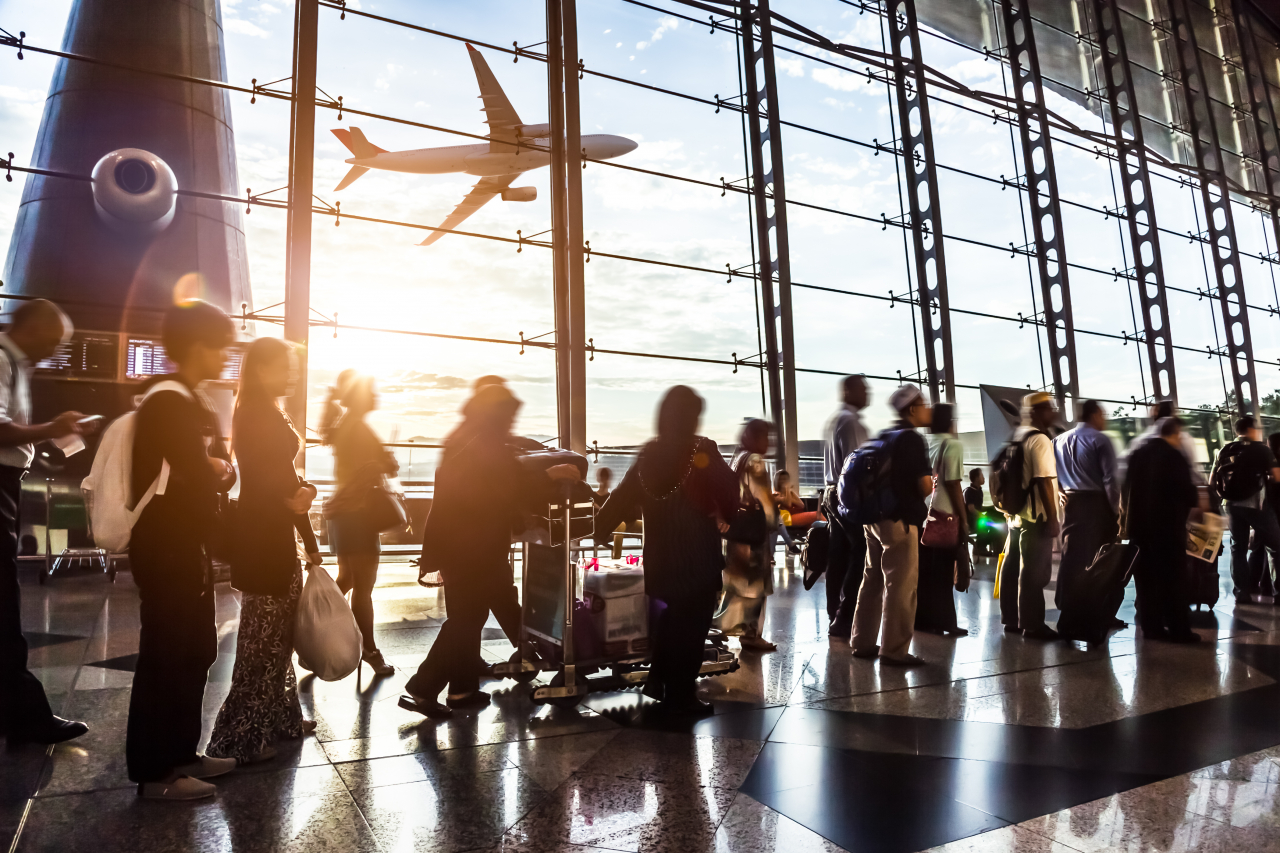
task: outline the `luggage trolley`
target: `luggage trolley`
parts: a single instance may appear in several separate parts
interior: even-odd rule
[[[593,636],[588,623],[592,610],[578,598],[578,568],[573,556],[573,543],[594,535],[594,503],[586,497],[575,499],[568,488],[565,494],[549,505],[543,520],[552,545],[526,544],[523,551],[522,594],[523,634],[521,646],[511,661],[494,665],[493,675],[528,683],[541,672],[555,673],[548,684],[533,689],[533,702],[568,708],[578,705],[589,693],[617,691],[642,686],[648,677],[652,651],[647,639],[608,644]],[[717,634],[705,641],[700,678],[737,671],[737,657],[727,649],[723,636]],[[532,647],[537,653],[532,661],[526,654]],[[650,602],[648,617],[654,612]]]

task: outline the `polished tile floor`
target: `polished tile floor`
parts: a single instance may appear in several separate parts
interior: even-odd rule
[[[728,853],[835,851],[1215,851],[1280,852],[1280,607],[1234,605],[1228,596],[1195,619],[1204,643],[1194,648],[1145,642],[1130,627],[1100,647],[1032,641],[1002,634],[988,566],[969,594],[957,596],[968,638],[917,637],[913,648],[929,665],[906,671],[852,658],[849,647],[826,638],[821,586],[805,594],[795,574],[780,569],[765,633],[781,647],[771,655],[743,654],[739,672],[703,682],[701,692],[716,705],[716,716],[693,724],[663,720],[637,693],[597,694],[573,711],[535,706],[523,686],[491,682],[495,703],[483,712],[436,724],[396,707],[404,681],[429,648],[444,615],[442,595],[418,587],[406,563],[384,563],[376,595],[378,642],[399,673],[378,682],[365,670],[337,684],[302,679],[304,708],[319,723],[316,736],[287,746],[278,759],[220,780],[217,799],[192,805],[140,802],[124,775],[123,738],[137,632],[137,595],[127,573],[114,586],[97,576],[24,586],[25,624],[32,647],[31,663],[61,714],[89,722],[90,735],[68,745],[0,751],[0,851],[531,851],[721,851]],[[238,596],[223,585],[219,590],[220,653],[206,693],[206,735],[230,682],[238,620]],[[511,649],[497,628],[486,629],[486,656],[503,660]]]

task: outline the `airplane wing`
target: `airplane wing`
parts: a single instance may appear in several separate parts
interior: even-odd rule
[[[482,54],[469,44],[466,45],[476,74],[487,123],[490,129],[491,152],[495,153],[508,150],[501,143],[507,143],[514,147],[517,142],[517,128],[523,123],[512,106]]]
[[[488,202],[508,188],[521,173],[482,178],[454,210],[439,226],[444,229],[453,229],[464,221]],[[417,245],[428,246],[445,236],[446,231],[434,231]]]

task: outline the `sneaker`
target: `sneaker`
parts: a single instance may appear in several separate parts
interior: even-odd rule
[[[200,780],[218,777],[229,773],[237,768],[237,760],[233,758],[219,758],[205,755],[201,755],[196,762],[175,768],[174,772],[181,776],[185,776]]]
[[[176,801],[187,801],[207,798],[215,796],[216,789],[214,785],[189,776],[182,776],[171,782],[159,782],[143,783],[138,786],[138,796],[145,799]]]
[[[891,666],[902,667],[911,667],[923,665],[927,663],[925,660],[917,656],[908,653],[900,657],[895,657],[881,656],[880,660],[882,664]]]
[[[860,650],[855,649],[852,654],[855,658],[864,659],[874,659],[878,657],[880,652],[880,647],[877,645],[866,649]]]
[[[388,677],[395,674],[395,667],[386,662],[380,650],[373,650],[375,651],[365,653],[362,658],[373,670],[376,676],[383,677]]]

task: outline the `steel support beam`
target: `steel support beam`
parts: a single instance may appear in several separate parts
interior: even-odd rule
[[[1240,411],[1257,414],[1259,400],[1249,322],[1228,184],[1217,127],[1214,122],[1200,53],[1186,0],[1169,0],[1171,33],[1169,43],[1174,53],[1186,103],[1186,125],[1200,174],[1200,185],[1210,252],[1212,259],[1237,404]]]
[[[898,116],[903,154],[902,160],[907,176],[906,194],[908,199],[921,323],[926,352],[927,382],[933,400],[955,402],[955,380],[951,338],[949,304],[938,184],[925,79],[914,0],[886,0]]]
[[[569,262],[566,162],[566,123],[564,107],[564,62],[562,16],[562,0],[546,0],[548,100],[548,122],[550,129],[551,151],[550,176],[553,259],[553,296],[555,327],[555,350],[558,445],[568,449],[572,440],[571,389],[572,385]]]
[[[744,1],[740,6],[739,19],[743,50],[746,89],[745,98],[758,243],[758,268],[764,312],[765,354],[771,411],[777,434],[777,464],[799,477],[798,428],[789,252],[782,146],[769,0],[757,0],[756,6]]]
[[[1089,0],[1099,55],[1099,72],[1105,87],[1120,173],[1134,274],[1138,287],[1153,400],[1177,399],[1177,387],[1162,257],[1148,163],[1136,95],[1117,0]]]
[[[1043,310],[1055,395],[1064,413],[1066,398],[1070,396],[1074,407],[1080,403],[1074,330],[1061,208],[1043,88],[1029,0],[1001,0],[1002,20],[1018,115],[1018,124],[1041,289]]]
[[[1244,3],[1233,0],[1232,8],[1245,84],[1257,145],[1257,158],[1260,164],[1262,186],[1256,188],[1275,197],[1280,197],[1280,136],[1277,129],[1276,116],[1263,66],[1260,49]],[[1275,243],[1280,250],[1280,204],[1273,200],[1269,209]]]
[[[584,230],[583,222],[582,183],[584,150],[581,143],[576,0],[560,0],[562,21],[564,114],[565,118],[566,230],[568,285],[570,424],[568,447],[579,453],[586,453],[586,364]]]
[[[297,344],[299,378],[293,395],[286,399],[286,410],[299,434],[305,438],[307,425],[308,354],[310,319],[310,287],[314,166],[315,112],[318,40],[318,0],[297,0],[295,18],[290,133],[284,317],[284,337]],[[304,440],[297,462],[299,469],[305,471],[306,445]]]

